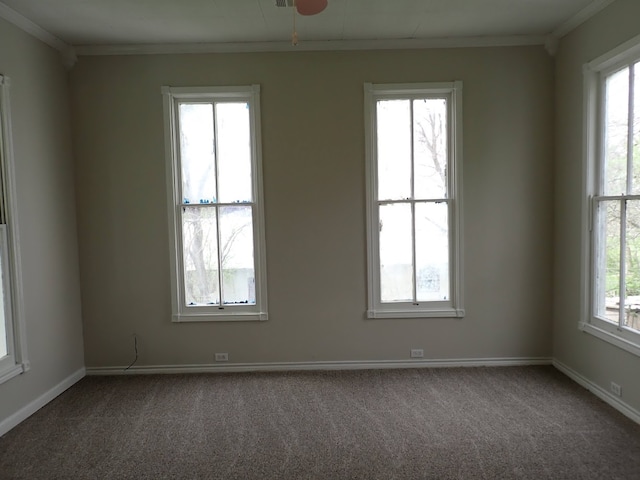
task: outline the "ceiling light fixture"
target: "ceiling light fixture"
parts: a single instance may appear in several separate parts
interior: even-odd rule
[[[308,16],[319,14],[328,6],[328,0],[276,0],[276,6],[281,7],[293,7],[293,22],[292,45],[297,45],[298,41],[298,36],[296,28],[296,13],[301,15]]]
[[[301,15],[315,15],[323,11],[327,7],[328,1],[326,0],[294,0],[294,4],[298,13]]]

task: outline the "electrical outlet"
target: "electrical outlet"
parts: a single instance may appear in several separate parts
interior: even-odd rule
[[[410,354],[411,358],[422,358],[424,357],[424,353],[423,349],[411,349]]]
[[[215,361],[218,362],[223,362],[228,361],[228,353],[215,353]]]
[[[613,394],[619,397],[621,397],[621,386],[615,383],[616,382],[611,382],[611,383],[610,387]]]

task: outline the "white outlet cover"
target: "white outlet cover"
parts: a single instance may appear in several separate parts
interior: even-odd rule
[[[615,383],[616,382],[611,382],[611,392],[617,396],[621,396],[621,386]]]

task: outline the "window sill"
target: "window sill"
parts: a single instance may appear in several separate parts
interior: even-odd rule
[[[11,367],[3,371],[0,371],[0,384],[1,384],[21,374],[26,370],[22,364],[18,364]]]
[[[640,356],[640,345],[626,339],[607,330],[586,322],[581,322],[579,325],[579,329],[609,343],[637,356]],[[618,327],[611,327],[614,328]]]
[[[401,310],[367,310],[367,318],[371,319],[412,318],[463,318],[465,315],[465,309],[441,309],[439,310],[423,310],[419,311]]]
[[[268,320],[268,315],[266,312],[254,313],[227,313],[222,314],[202,313],[176,314],[172,315],[172,322],[178,323],[195,322],[231,322],[254,321],[264,321]]]

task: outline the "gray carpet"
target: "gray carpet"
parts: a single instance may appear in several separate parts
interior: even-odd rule
[[[640,427],[551,367],[515,367],[511,368],[427,369],[363,371],[87,377],[0,439],[0,478],[5,479],[492,479],[640,479]]]

